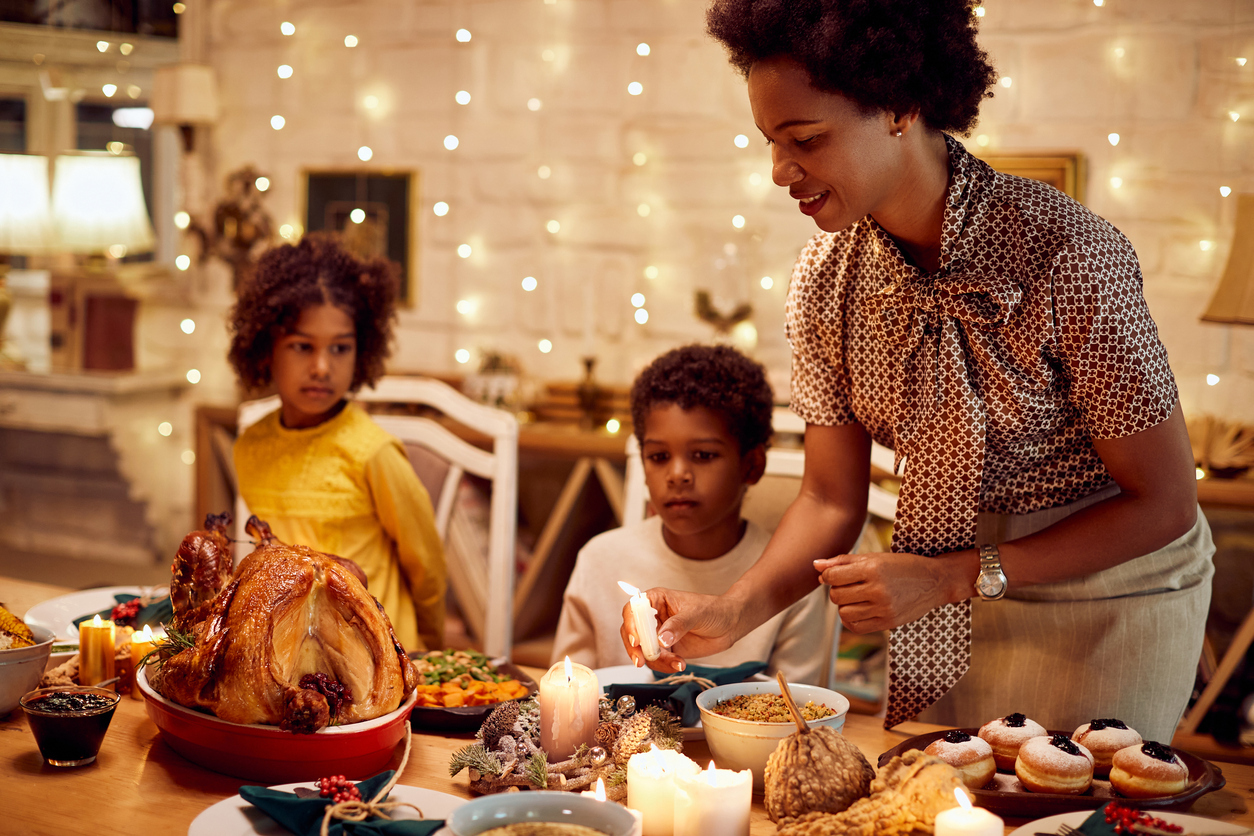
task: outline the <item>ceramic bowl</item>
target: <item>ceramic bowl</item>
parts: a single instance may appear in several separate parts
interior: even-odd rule
[[[470,801],[456,809],[446,822],[454,836],[475,836],[491,829],[517,823],[560,823],[581,825],[611,836],[640,836],[640,824],[636,817],[624,807],[614,802],[603,801],[571,792],[528,791],[484,796]]]
[[[713,713],[711,709],[716,703],[739,695],[768,693],[779,694],[779,685],[773,681],[763,682],[750,681],[714,687],[703,692],[695,699],[701,715],[706,741],[717,766],[722,769],[752,770],[754,791],[762,792],[764,771],[767,760],[780,741],[797,731],[796,722],[760,722],[736,719]],[[810,727],[827,726],[839,731],[843,728],[849,707],[848,699],[837,692],[816,686],[790,683],[789,687],[795,701],[801,706],[808,702],[824,705],[836,711],[835,715],[807,722]]]
[[[415,691],[394,711],[377,718],[347,725],[324,728],[313,734],[296,734],[272,725],[229,723],[209,714],[174,703],[154,691],[149,683],[145,668],[137,677],[137,683],[144,698],[148,715],[171,748],[192,762],[221,773],[268,784],[303,782],[329,775],[342,774],[353,780],[363,779],[386,769],[398,743],[404,739],[406,721],[416,698]]]
[[[38,625],[31,628],[36,643],[29,647],[0,650],[0,718],[16,709],[22,696],[36,688],[46,668],[54,638],[53,632]]]

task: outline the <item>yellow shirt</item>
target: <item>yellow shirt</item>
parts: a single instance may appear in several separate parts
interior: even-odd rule
[[[380,601],[391,621],[397,638],[409,651],[442,648],[447,570],[429,495],[415,474],[400,442],[382,430],[359,406],[350,402],[337,416],[315,427],[295,430],[282,427],[277,409],[246,430],[235,443],[234,458],[240,491],[251,512],[269,524],[276,537],[287,543],[305,545],[355,561],[367,575],[369,591]]]

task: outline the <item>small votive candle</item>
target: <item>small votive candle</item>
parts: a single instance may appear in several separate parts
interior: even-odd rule
[[[642,836],[673,836],[675,829],[676,780],[680,777],[693,777],[701,772],[700,767],[690,759],[672,750],[658,750],[655,745],[650,751],[634,754],[628,761],[627,793],[627,806],[639,812],[642,817]]]
[[[678,776],[675,780],[674,821],[674,836],[703,836],[716,833],[722,836],[748,836],[750,831],[750,810],[752,799],[752,770],[739,771],[716,769],[712,760],[707,770],[692,776]]]
[[[647,596],[639,589],[620,580],[618,584],[630,597],[630,604],[636,635],[646,661],[655,661],[660,655],[661,651],[657,633],[657,610],[653,608]]]
[[[590,668],[578,663],[572,663],[567,656],[565,661],[552,666],[539,682],[539,701],[541,717],[541,747],[551,760],[569,757],[583,744],[595,745],[595,733],[600,721],[599,703],[601,691],[596,675]]]
[[[963,790],[955,787],[954,794],[960,806],[941,811],[937,814],[935,822],[935,836],[1002,836],[1004,832],[1004,823],[1002,819],[984,808],[974,807]]]
[[[595,790],[587,790],[582,792],[581,795],[594,798],[595,800],[602,801],[606,801],[607,799],[603,778],[598,778],[597,781]]]
[[[149,625],[145,625],[143,631],[134,633],[131,639],[131,672],[130,677],[131,695],[133,699],[142,699],[137,683],[141,662],[145,655],[155,648],[156,639]]]
[[[100,682],[113,678],[115,674],[115,624],[110,620],[103,620],[97,614],[89,624],[85,622],[79,626],[79,684],[84,685],[95,685]]]

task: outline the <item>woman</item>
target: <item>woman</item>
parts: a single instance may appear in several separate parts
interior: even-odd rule
[[[1070,729],[1096,717],[1119,717],[1148,739],[1169,740],[1190,694],[1210,595],[1212,542],[1197,502],[1191,451],[1166,355],[1145,304],[1135,252],[1116,228],[1045,184],[996,173],[950,136],[969,132],[997,76],[976,40],[971,0],[717,0],[708,12],[708,27],[746,77],[755,122],[772,148],[774,179],[821,228],[796,263],[786,309],[793,356],[793,409],[807,421],[804,485],[759,561],[721,597],[650,589],[666,651],[652,666],[667,671],[724,648],[822,582],[849,631],[892,630],[886,727],[914,717],[946,725],[973,726],[1012,712],[1024,712],[1049,728]],[[871,440],[894,449],[903,479],[891,553],[848,555],[865,518]],[[637,664],[644,662],[624,608],[623,638]]]

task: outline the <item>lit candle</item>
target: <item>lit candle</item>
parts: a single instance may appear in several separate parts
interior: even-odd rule
[[[541,715],[541,746],[550,759],[570,757],[581,744],[595,745],[595,733],[600,721],[599,703],[601,690],[595,673],[583,664],[572,663],[567,656],[564,663],[557,663],[542,677],[539,687],[539,700]]]
[[[660,750],[653,746],[650,752],[636,753],[628,761],[627,791],[628,795],[627,806],[640,812],[642,816],[642,836],[672,836],[675,832],[675,781],[680,776],[693,777],[702,771],[695,762],[672,750]]]
[[[156,639],[149,625],[145,625],[143,631],[133,634],[131,640],[131,676],[130,681],[132,699],[141,699],[142,696],[137,685],[137,679],[140,668],[140,663],[144,656],[154,648]]]
[[[103,620],[97,614],[90,624],[84,623],[79,626],[80,641],[79,648],[79,683],[83,685],[93,685],[114,677],[115,673],[115,625],[111,620]]]
[[[752,798],[752,771],[747,769],[742,771],[716,769],[712,760],[708,770],[693,776],[680,776],[675,779],[674,822],[674,836],[702,836],[716,833],[722,836],[748,836],[750,829],[750,810]]]
[[[598,778],[595,790],[582,791],[581,795],[594,798],[595,800],[602,801],[606,801],[606,793],[603,778]]]
[[[1004,832],[1004,823],[1002,819],[985,809],[973,806],[962,788],[955,788],[954,794],[960,806],[941,811],[937,814],[935,822],[935,836],[1002,836]]]
[[[630,597],[630,604],[636,635],[646,661],[653,661],[659,658],[661,650],[657,635],[657,610],[653,608],[647,596],[637,588],[620,580],[618,584]]]

